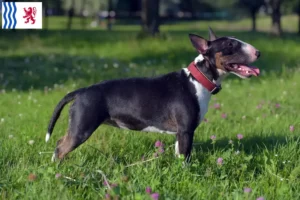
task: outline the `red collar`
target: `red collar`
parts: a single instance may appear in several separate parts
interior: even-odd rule
[[[188,69],[193,77],[207,89],[212,94],[217,94],[222,88],[220,84],[219,86],[210,81],[196,66],[194,62],[193,62],[189,64]]]

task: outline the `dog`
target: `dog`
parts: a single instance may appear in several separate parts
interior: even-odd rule
[[[208,110],[209,101],[212,95],[216,94],[222,89],[221,84],[222,80],[230,73],[234,74],[242,78],[248,78],[253,76],[257,76],[261,73],[258,68],[249,66],[249,64],[257,60],[260,56],[260,52],[251,45],[233,37],[217,37],[209,26],[209,40],[194,34],[189,34],[189,38],[193,46],[199,54],[191,64],[186,68],[163,75],[150,78],[146,77],[111,80],[104,81],[91,86],[79,89],[69,93],[60,101],[56,107],[50,120],[46,137],[46,143],[49,140],[54,128],[56,122],[64,106],[69,102],[74,101],[69,110],[69,126],[66,135],[57,141],[56,148],[52,157],[52,161],[63,159],[70,152],[86,141],[101,124],[105,124],[120,128],[140,131],[176,134],[175,153],[176,156],[184,156],[185,160],[189,162],[191,153],[194,134],[195,130],[203,119]]]

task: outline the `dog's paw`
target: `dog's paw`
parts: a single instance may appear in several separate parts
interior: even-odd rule
[[[57,159],[57,157],[56,153],[53,153],[51,160],[53,162],[55,162]]]
[[[180,156],[179,150],[179,146],[178,141],[176,141],[175,146],[175,157],[179,158]]]

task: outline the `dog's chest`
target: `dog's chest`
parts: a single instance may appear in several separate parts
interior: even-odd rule
[[[194,80],[190,78],[189,82],[190,81],[194,86],[196,91],[196,95],[195,93],[197,99],[200,111],[199,112],[199,123],[203,120],[206,113],[207,113],[210,99],[211,95],[209,91],[201,84],[195,80]],[[189,73],[188,69],[185,68],[183,69],[188,76],[190,72]]]

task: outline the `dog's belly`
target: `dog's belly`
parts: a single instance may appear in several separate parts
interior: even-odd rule
[[[124,122],[123,120],[115,119],[109,119],[104,122],[104,124],[105,124],[119,128],[123,129],[139,131],[146,132],[152,132],[163,133],[172,134],[176,134],[175,127],[170,127],[158,128],[154,126],[149,126],[138,120],[134,120],[134,124],[132,119],[130,122]]]

